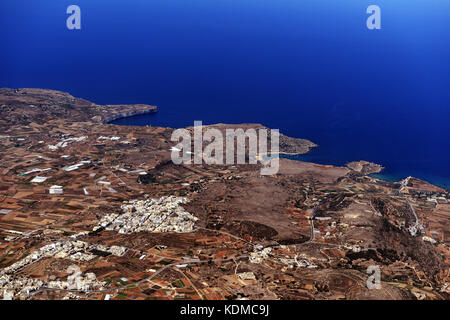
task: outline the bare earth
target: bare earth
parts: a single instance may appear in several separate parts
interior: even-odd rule
[[[260,176],[260,164],[230,166],[208,165],[174,165],[171,161],[171,128],[114,126],[105,123],[117,117],[156,111],[156,107],[144,105],[120,106],[103,106],[57,91],[34,89],[0,89],[0,298],[7,296],[17,299],[104,299],[108,293],[112,299],[381,299],[449,299],[449,243],[450,193],[413,177],[394,183],[379,181],[367,175],[382,168],[364,161],[352,163],[347,167],[338,167],[281,159],[278,175]],[[306,139],[282,138],[282,151],[304,153],[316,145]],[[366,286],[368,266],[378,266],[381,273],[381,288],[371,290]],[[74,264],[82,273],[82,285],[74,287],[69,280]],[[155,231],[136,231],[144,222]],[[231,125],[219,124],[216,128],[225,129]],[[247,123],[244,127],[263,127]]]

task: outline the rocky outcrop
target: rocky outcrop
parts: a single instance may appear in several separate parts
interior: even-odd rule
[[[362,161],[356,161],[348,163],[346,166],[350,169],[356,172],[360,173],[364,175],[367,175],[380,172],[385,168],[382,166],[371,162],[360,160]]]
[[[107,113],[101,118],[101,122],[108,123],[118,119],[123,118],[140,115],[153,113],[157,113],[157,107],[155,106],[140,104],[136,104],[134,105],[110,105],[102,106],[106,109],[101,111]]]
[[[290,154],[294,155],[305,154],[309,152],[312,148],[318,147],[318,145],[308,140],[304,139],[289,137],[282,134],[280,134],[280,153],[283,154]]]
[[[157,107],[143,104],[121,105],[99,105],[86,100],[74,97],[67,93],[53,90],[28,88],[20,89],[12,89],[4,88],[0,90],[0,129],[2,126],[21,125],[28,125],[33,122],[39,124],[43,124],[49,121],[63,119],[73,122],[86,122],[107,123],[120,118],[144,114],[157,112]]]

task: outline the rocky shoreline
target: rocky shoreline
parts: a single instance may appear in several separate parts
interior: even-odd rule
[[[68,93],[53,90],[29,88],[16,89],[2,88],[0,91],[0,127],[4,125],[8,126],[13,125],[28,125],[31,123],[44,124],[50,121],[63,119],[70,122],[92,122],[105,124],[120,118],[157,112],[157,107],[143,104],[119,105],[99,105],[84,99],[76,98]]]
[[[141,115],[155,113],[159,110],[156,106],[152,106],[139,104],[140,105],[108,105],[105,107],[116,108],[133,108],[130,110],[126,110],[114,112],[113,114],[103,117],[102,121],[105,125],[113,121],[124,118]],[[138,109],[135,108],[138,107]]]
[[[253,300],[267,299],[449,299],[449,256],[448,219],[450,215],[450,193],[414,178],[394,183],[374,179],[366,175],[381,170],[381,166],[364,161],[348,163],[348,167],[317,164],[281,158],[278,174],[261,176],[258,165],[242,165],[174,164],[171,159],[173,129],[153,126],[126,126],[103,124],[109,119],[138,112],[156,112],[156,107],[141,105],[102,106],[61,92],[38,89],[0,89],[0,187],[3,197],[0,201],[0,269],[8,271],[0,279],[0,296],[16,299],[122,299],[128,296],[143,299],[228,299],[240,296]],[[313,143],[303,139],[281,138],[280,152],[307,152]],[[76,297],[64,291],[70,281],[68,267],[74,263],[86,277],[80,280],[80,288]],[[381,290],[370,290],[366,287],[368,266],[379,265],[383,273]],[[266,128],[258,124],[212,125],[221,131],[229,128]],[[185,270],[193,280],[184,282],[185,276],[175,270]],[[104,290],[92,292],[97,285]]]
[[[346,166],[352,170],[360,173],[364,175],[368,175],[372,174],[379,173],[385,169],[383,166],[370,162],[362,160],[361,161],[357,161],[349,162]]]

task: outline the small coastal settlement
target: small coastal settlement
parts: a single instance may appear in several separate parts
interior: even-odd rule
[[[261,177],[259,165],[174,165],[171,160],[171,129],[156,127],[129,127],[106,124],[115,118],[157,111],[155,107],[144,105],[121,105],[101,106],[59,91],[35,89],[0,89],[0,298],[25,300],[60,299],[136,300],[159,299],[449,299],[449,241],[450,195],[448,191],[411,177],[395,183],[381,181],[370,177],[370,173],[380,171],[381,167],[361,161],[338,167],[281,159],[279,174]],[[282,151],[308,150],[315,145],[304,139],[284,139]],[[377,266],[382,274],[379,289],[368,289],[368,267]]]

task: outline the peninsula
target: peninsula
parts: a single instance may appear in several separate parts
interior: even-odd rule
[[[280,170],[276,175],[260,176],[259,165],[176,165],[171,162],[171,128],[122,126],[107,124],[114,118],[158,111],[156,107],[147,105],[99,105],[58,91],[38,89],[0,89],[0,298],[40,300],[45,299],[187,299],[449,299],[449,240],[450,196],[448,191],[412,177],[394,183],[377,180],[368,174],[381,170],[380,166],[361,161],[343,167],[280,159]],[[282,153],[304,153],[317,146],[308,140],[282,137],[280,145]],[[378,266],[381,273],[380,290],[369,290],[366,284],[371,266]],[[72,275],[79,271],[80,275],[74,283]],[[219,124],[217,128],[225,128],[231,125]]]

